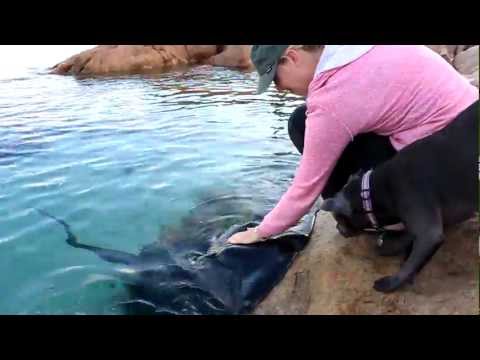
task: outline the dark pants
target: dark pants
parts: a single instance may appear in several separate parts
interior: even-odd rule
[[[341,190],[348,180],[349,176],[361,169],[366,171],[389,159],[395,155],[396,151],[391,144],[388,137],[382,136],[373,133],[359,134],[348,144],[337,163],[321,194],[323,199],[331,197]],[[288,130],[290,138],[300,153],[303,153],[304,137],[305,132],[306,106],[302,105],[295,110],[290,117],[288,125]]]

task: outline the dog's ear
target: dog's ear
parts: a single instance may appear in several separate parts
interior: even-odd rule
[[[363,169],[360,169],[355,175],[356,178],[362,178],[365,172]]]
[[[350,205],[345,197],[342,193],[338,193],[335,197],[324,200],[320,207],[321,210],[343,215],[349,217],[352,215],[352,210]]]
[[[350,177],[348,179],[347,184],[356,179],[361,179],[365,173],[363,169],[361,169],[354,174],[350,175]]]
[[[321,210],[329,212],[334,212],[335,206],[335,200],[334,198],[330,198],[323,201],[320,207]]]

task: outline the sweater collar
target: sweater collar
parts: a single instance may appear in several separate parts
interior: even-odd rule
[[[346,65],[352,62],[360,57],[372,49],[375,45],[326,45],[321,56],[318,64],[316,68],[315,75],[339,67]]]

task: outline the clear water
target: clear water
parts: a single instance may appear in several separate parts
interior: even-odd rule
[[[114,304],[125,299],[126,291],[107,271],[108,264],[89,252],[67,246],[62,228],[32,208],[41,208],[66,220],[82,242],[136,253],[144,245],[161,238],[165,229],[176,224],[203,200],[236,194],[243,196],[243,207],[267,209],[275,204],[292,179],[299,157],[289,140],[286,127],[288,116],[303,101],[295,96],[279,94],[273,91],[260,95],[255,94],[257,74],[205,67],[153,76],[137,76],[83,80],[47,74],[45,68],[88,46],[0,46],[0,219],[0,314],[117,314],[121,312]]]

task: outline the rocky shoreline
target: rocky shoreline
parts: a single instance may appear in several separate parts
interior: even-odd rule
[[[219,66],[247,71],[254,71],[250,58],[251,45],[101,45],[74,55],[52,67],[51,72],[56,74],[82,76],[115,75],[122,75],[165,72],[181,68],[202,65]],[[479,45],[426,45],[438,53],[473,84],[479,87]]]

